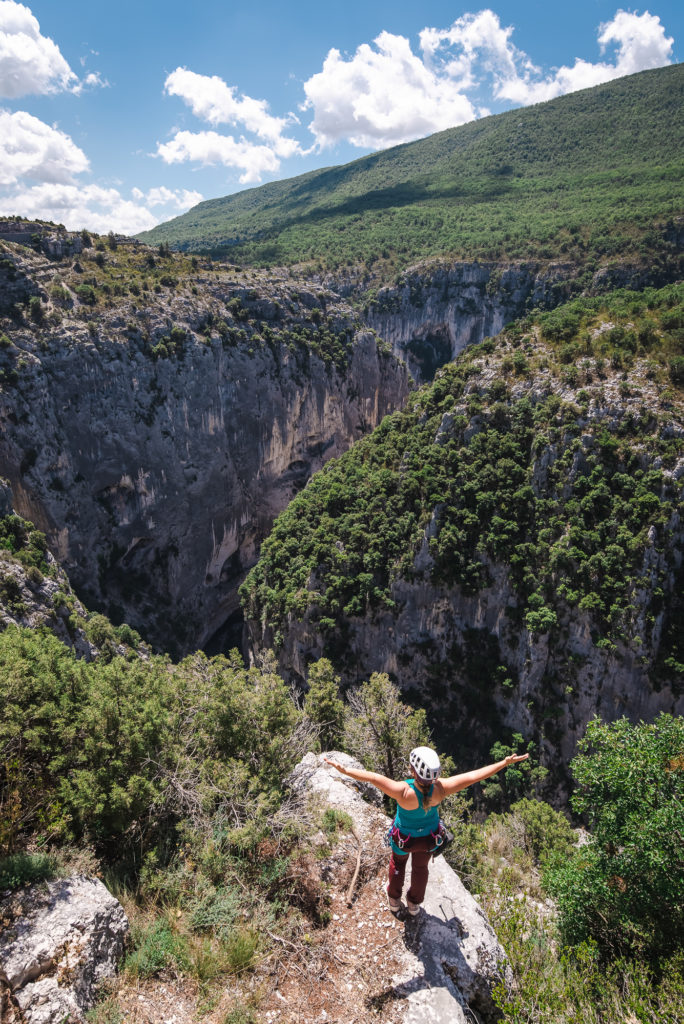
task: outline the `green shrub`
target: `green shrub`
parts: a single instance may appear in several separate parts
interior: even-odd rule
[[[503,981],[495,987],[493,994],[495,1004],[500,1012],[499,1024],[647,1024],[679,1024],[684,1017],[684,960],[681,955],[660,963],[656,971],[638,960],[617,960],[608,964],[601,962],[595,946],[590,941],[570,949],[560,947],[553,918],[540,916],[537,903],[513,893],[504,885],[499,891],[493,891],[485,900],[485,910],[508,957],[515,981],[510,988]]]
[[[511,805],[510,814],[520,820],[524,827],[524,842],[527,849],[537,863],[543,863],[552,854],[568,855],[575,842],[575,834],[567,818],[543,801],[525,798]]]
[[[308,678],[309,687],[304,702],[304,711],[319,730],[319,744],[322,751],[338,749],[344,729],[345,706],[339,695],[340,678],[334,671],[332,664],[328,659],[321,659],[310,666]]]
[[[257,1018],[254,1010],[250,1007],[242,1005],[237,1005],[231,1009],[223,1019],[222,1024],[256,1024]]]
[[[352,818],[345,812],[332,808],[327,808],[324,812],[322,820],[322,827],[324,832],[329,836],[333,836],[338,831],[351,831],[353,824]]]
[[[161,919],[149,926],[133,930],[133,950],[126,958],[124,966],[125,971],[134,978],[148,978],[156,976],[163,972],[175,975],[189,970],[191,963],[190,953],[186,937],[172,932],[167,920]]]
[[[32,296],[29,301],[29,313],[32,320],[39,326],[43,325],[45,321],[45,310],[38,296]]]
[[[354,755],[367,767],[391,778],[398,778],[407,768],[411,749],[430,742],[425,710],[413,710],[401,700],[398,687],[392,683],[386,673],[373,673],[370,680],[348,693],[349,707],[345,724],[344,749]]]
[[[607,725],[596,719],[590,722],[571,767],[579,788],[571,800],[576,811],[585,815],[591,834],[590,842],[579,849],[573,858],[552,860],[545,881],[559,908],[561,933],[565,942],[575,946],[587,940],[595,941],[606,955],[637,955],[652,960],[677,952],[684,944],[684,863],[681,856],[684,795],[684,719],[661,714],[654,723],[634,725],[624,718]]]
[[[52,855],[17,853],[4,858],[0,859],[0,890],[9,889],[15,889],[25,884],[48,880],[55,876],[57,869],[56,859]]]
[[[108,997],[87,1012],[85,1018],[88,1024],[125,1024],[125,1019],[123,1013],[120,1009],[115,997]]]
[[[212,931],[226,938],[231,931],[240,912],[242,904],[240,893],[234,889],[222,887],[211,891],[202,898],[193,908],[190,915],[190,927],[197,932]]]
[[[684,384],[684,356],[678,356],[678,357],[671,359],[669,365],[669,371],[672,381],[677,384]]]
[[[79,659],[52,634],[11,627],[0,633],[0,747],[8,758],[20,757],[18,793],[21,829],[29,833],[39,822],[61,839],[87,839],[103,846],[116,840],[143,853],[155,840],[156,831],[180,819],[188,806],[211,819],[217,810],[230,807],[230,818],[219,840],[246,850],[256,849],[269,828],[267,815],[279,805],[283,780],[304,752],[305,737],[295,731],[301,716],[271,657],[265,656],[260,666],[246,670],[238,656],[209,659],[199,653],[172,667],[164,657],[131,660],[117,656],[88,663]],[[0,803],[15,789],[4,762],[0,761]],[[108,637],[111,626],[103,620],[101,634]],[[186,779],[180,792],[174,781]],[[5,841],[10,845],[19,837],[12,835]]]
[[[249,969],[253,963],[259,943],[259,934],[254,928],[243,927],[235,930],[225,942],[225,949],[228,962],[234,973],[241,973]]]

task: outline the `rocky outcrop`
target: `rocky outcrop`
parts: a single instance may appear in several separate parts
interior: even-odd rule
[[[13,626],[35,629],[45,627],[80,657],[91,660],[98,650],[90,642],[82,626],[88,614],[73,592],[66,576],[52,556],[47,553],[48,573],[44,574],[37,570],[28,569],[19,563],[7,552],[0,550],[0,630]]]
[[[170,293],[150,297],[144,309],[124,301],[96,313],[81,305],[57,317],[54,326],[12,325],[11,336],[16,381],[0,390],[0,470],[11,482],[17,511],[46,533],[51,549],[88,605],[128,622],[154,643],[178,653],[213,643],[215,649],[240,643],[238,586],[276,516],[316,470],[377,424],[387,412],[401,405],[407,393],[407,371],[371,333],[358,327],[350,310],[319,291],[297,292],[277,281],[250,290],[225,271]],[[347,338],[344,359],[313,350],[302,340],[304,327],[312,338],[324,316],[334,332]],[[232,620],[239,630],[224,638]]]
[[[593,277],[572,264],[559,262],[542,265],[534,263],[502,264],[478,261],[419,265],[406,271],[396,285],[381,288],[365,312],[365,321],[390,345],[397,356],[404,359],[417,383],[431,380],[439,367],[451,361],[466,348],[500,332],[504,325],[524,314],[534,307],[551,308],[584,290],[599,292],[618,287],[637,288],[667,283],[667,275],[637,264],[601,268]]]
[[[460,1024],[475,1018],[485,1023],[496,1020],[497,1014],[492,998],[492,987],[503,980],[510,983],[511,973],[505,954],[482,910],[442,856],[431,861],[429,882],[423,908],[416,919],[406,918],[403,923],[404,943],[396,942],[392,976],[384,979],[383,1001],[404,1003],[403,1019],[406,1024]],[[290,788],[302,799],[313,798],[326,806],[349,814],[362,845],[379,848],[390,821],[381,811],[378,790],[342,776],[322,761],[323,756],[329,756],[349,766],[362,766],[343,752],[320,756],[309,752],[295,770],[289,780]],[[353,925],[358,934],[364,931],[364,921],[360,920]],[[371,884],[383,886],[384,863],[379,878]],[[377,958],[375,946],[369,945],[368,956]],[[328,927],[335,933],[335,921]]]
[[[21,1021],[25,1024],[56,1024],[66,1019],[84,1021],[85,1012],[95,1004],[98,985],[115,974],[128,936],[128,922],[122,907],[97,878],[74,876],[22,890],[3,900],[0,906],[3,928],[0,934],[0,982],[4,990],[3,1020]]]
[[[47,549],[43,555],[43,571],[35,565],[24,563],[16,551],[0,546],[0,631],[12,625],[34,629],[45,627],[55,634],[65,645],[73,649],[78,656],[91,660],[98,650],[90,642],[83,628],[88,613],[73,592],[66,574]],[[4,518],[14,516],[13,497],[9,484],[0,478],[0,527]],[[33,524],[23,523],[19,528],[25,539],[30,539]]]
[[[68,255],[81,253],[83,247],[83,240],[80,233],[68,232],[63,226],[49,225],[39,221],[9,220],[0,220],[0,239],[6,241],[33,248],[52,258],[61,258]]]

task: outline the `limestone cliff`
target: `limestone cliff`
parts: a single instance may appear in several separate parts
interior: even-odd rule
[[[562,791],[564,770],[590,717],[651,719],[661,711],[684,714],[681,644],[681,584],[684,559],[684,416],[680,394],[666,387],[653,360],[639,359],[612,367],[597,353],[569,369],[554,363],[554,350],[532,331],[522,342],[515,329],[440,371],[433,385],[415,394],[404,411],[314,482],[277,523],[263,559],[244,585],[252,647],[279,645],[280,670],[305,686],[310,661],[324,655],[332,658],[345,686],[355,685],[375,671],[387,672],[416,706],[425,707],[437,740],[465,768],[488,755],[492,743],[518,733],[534,744]],[[311,553],[299,568],[280,564],[280,551],[287,549],[288,523],[296,521],[301,553]],[[588,344],[598,344],[618,327],[611,321],[587,331]],[[327,542],[316,529],[314,506],[327,511]]]
[[[353,316],[352,311],[321,289],[301,291],[285,276],[246,275],[169,257],[162,261],[140,246],[92,249],[59,265],[14,243],[4,244],[3,259],[14,266],[14,277],[33,284],[43,299],[3,320],[0,472],[10,480],[17,511],[46,533],[49,545],[88,605],[130,622],[152,641],[177,652],[208,644],[238,610],[237,587],[274,518],[314,472],[403,402],[407,393],[407,370]]]
[[[394,285],[381,287],[365,309],[365,320],[390,345],[397,356],[405,359],[415,380],[421,382],[432,379],[437,368],[452,360],[468,346],[495,335],[508,323],[535,307],[552,308],[581,291],[598,292],[618,287],[640,288],[666,283],[668,276],[663,270],[650,270],[638,264],[603,267],[594,273],[571,263],[499,263],[479,262],[426,263],[406,270]],[[369,284],[341,280],[339,287],[344,295]]]

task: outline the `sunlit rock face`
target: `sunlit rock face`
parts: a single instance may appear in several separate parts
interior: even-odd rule
[[[95,313],[75,306],[55,328],[36,328],[27,317],[11,331],[15,383],[0,390],[0,473],[10,481],[16,510],[46,533],[51,550],[67,571],[76,590],[91,608],[106,611],[116,621],[126,620],[154,644],[178,654],[203,645],[220,649],[240,642],[238,588],[274,518],[315,471],[404,402],[408,388],[406,367],[355,320],[350,309],[329,301],[325,309],[348,334],[347,358],[334,361],[289,340],[255,341],[246,316],[279,322],[280,338],[296,318],[287,308],[288,295],[267,289],[242,293],[248,337],[229,344],[210,332],[199,333],[208,309],[228,300],[218,284],[199,293],[156,298],[144,308],[118,306]],[[176,326],[186,332],[181,352],[167,357],[151,357],[150,344]],[[327,300],[315,293],[296,293],[298,320]],[[44,270],[37,256],[37,265],[17,268],[31,280]]]
[[[529,263],[456,262],[413,268],[404,273],[397,284],[380,289],[365,313],[366,322],[390,345],[397,356],[406,360],[413,378],[419,383],[431,380],[439,367],[452,360],[468,346],[496,334],[508,323],[535,307],[552,308],[583,289],[601,291],[617,287],[641,288],[659,282],[661,278],[639,266],[622,265],[619,269],[598,271],[592,280],[578,280],[578,268],[568,263],[557,262],[544,265]]]
[[[129,931],[129,924],[123,908],[98,878],[76,875],[38,885],[29,886],[17,893],[4,894],[0,906],[3,917],[3,930],[0,934],[0,983],[3,987],[0,1008],[3,1021],[21,1020],[25,1024],[52,1024],[57,1021],[84,1020],[86,1012],[96,1003],[100,986],[115,975],[124,952]]]

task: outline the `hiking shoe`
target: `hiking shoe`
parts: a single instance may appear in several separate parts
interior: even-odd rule
[[[407,905],[408,913],[412,916],[417,916],[421,909],[421,905],[412,903],[411,901],[407,899]]]
[[[402,905],[401,900],[396,900],[389,896],[387,892],[387,896],[389,908],[392,913],[395,914],[399,913],[402,909]]]

